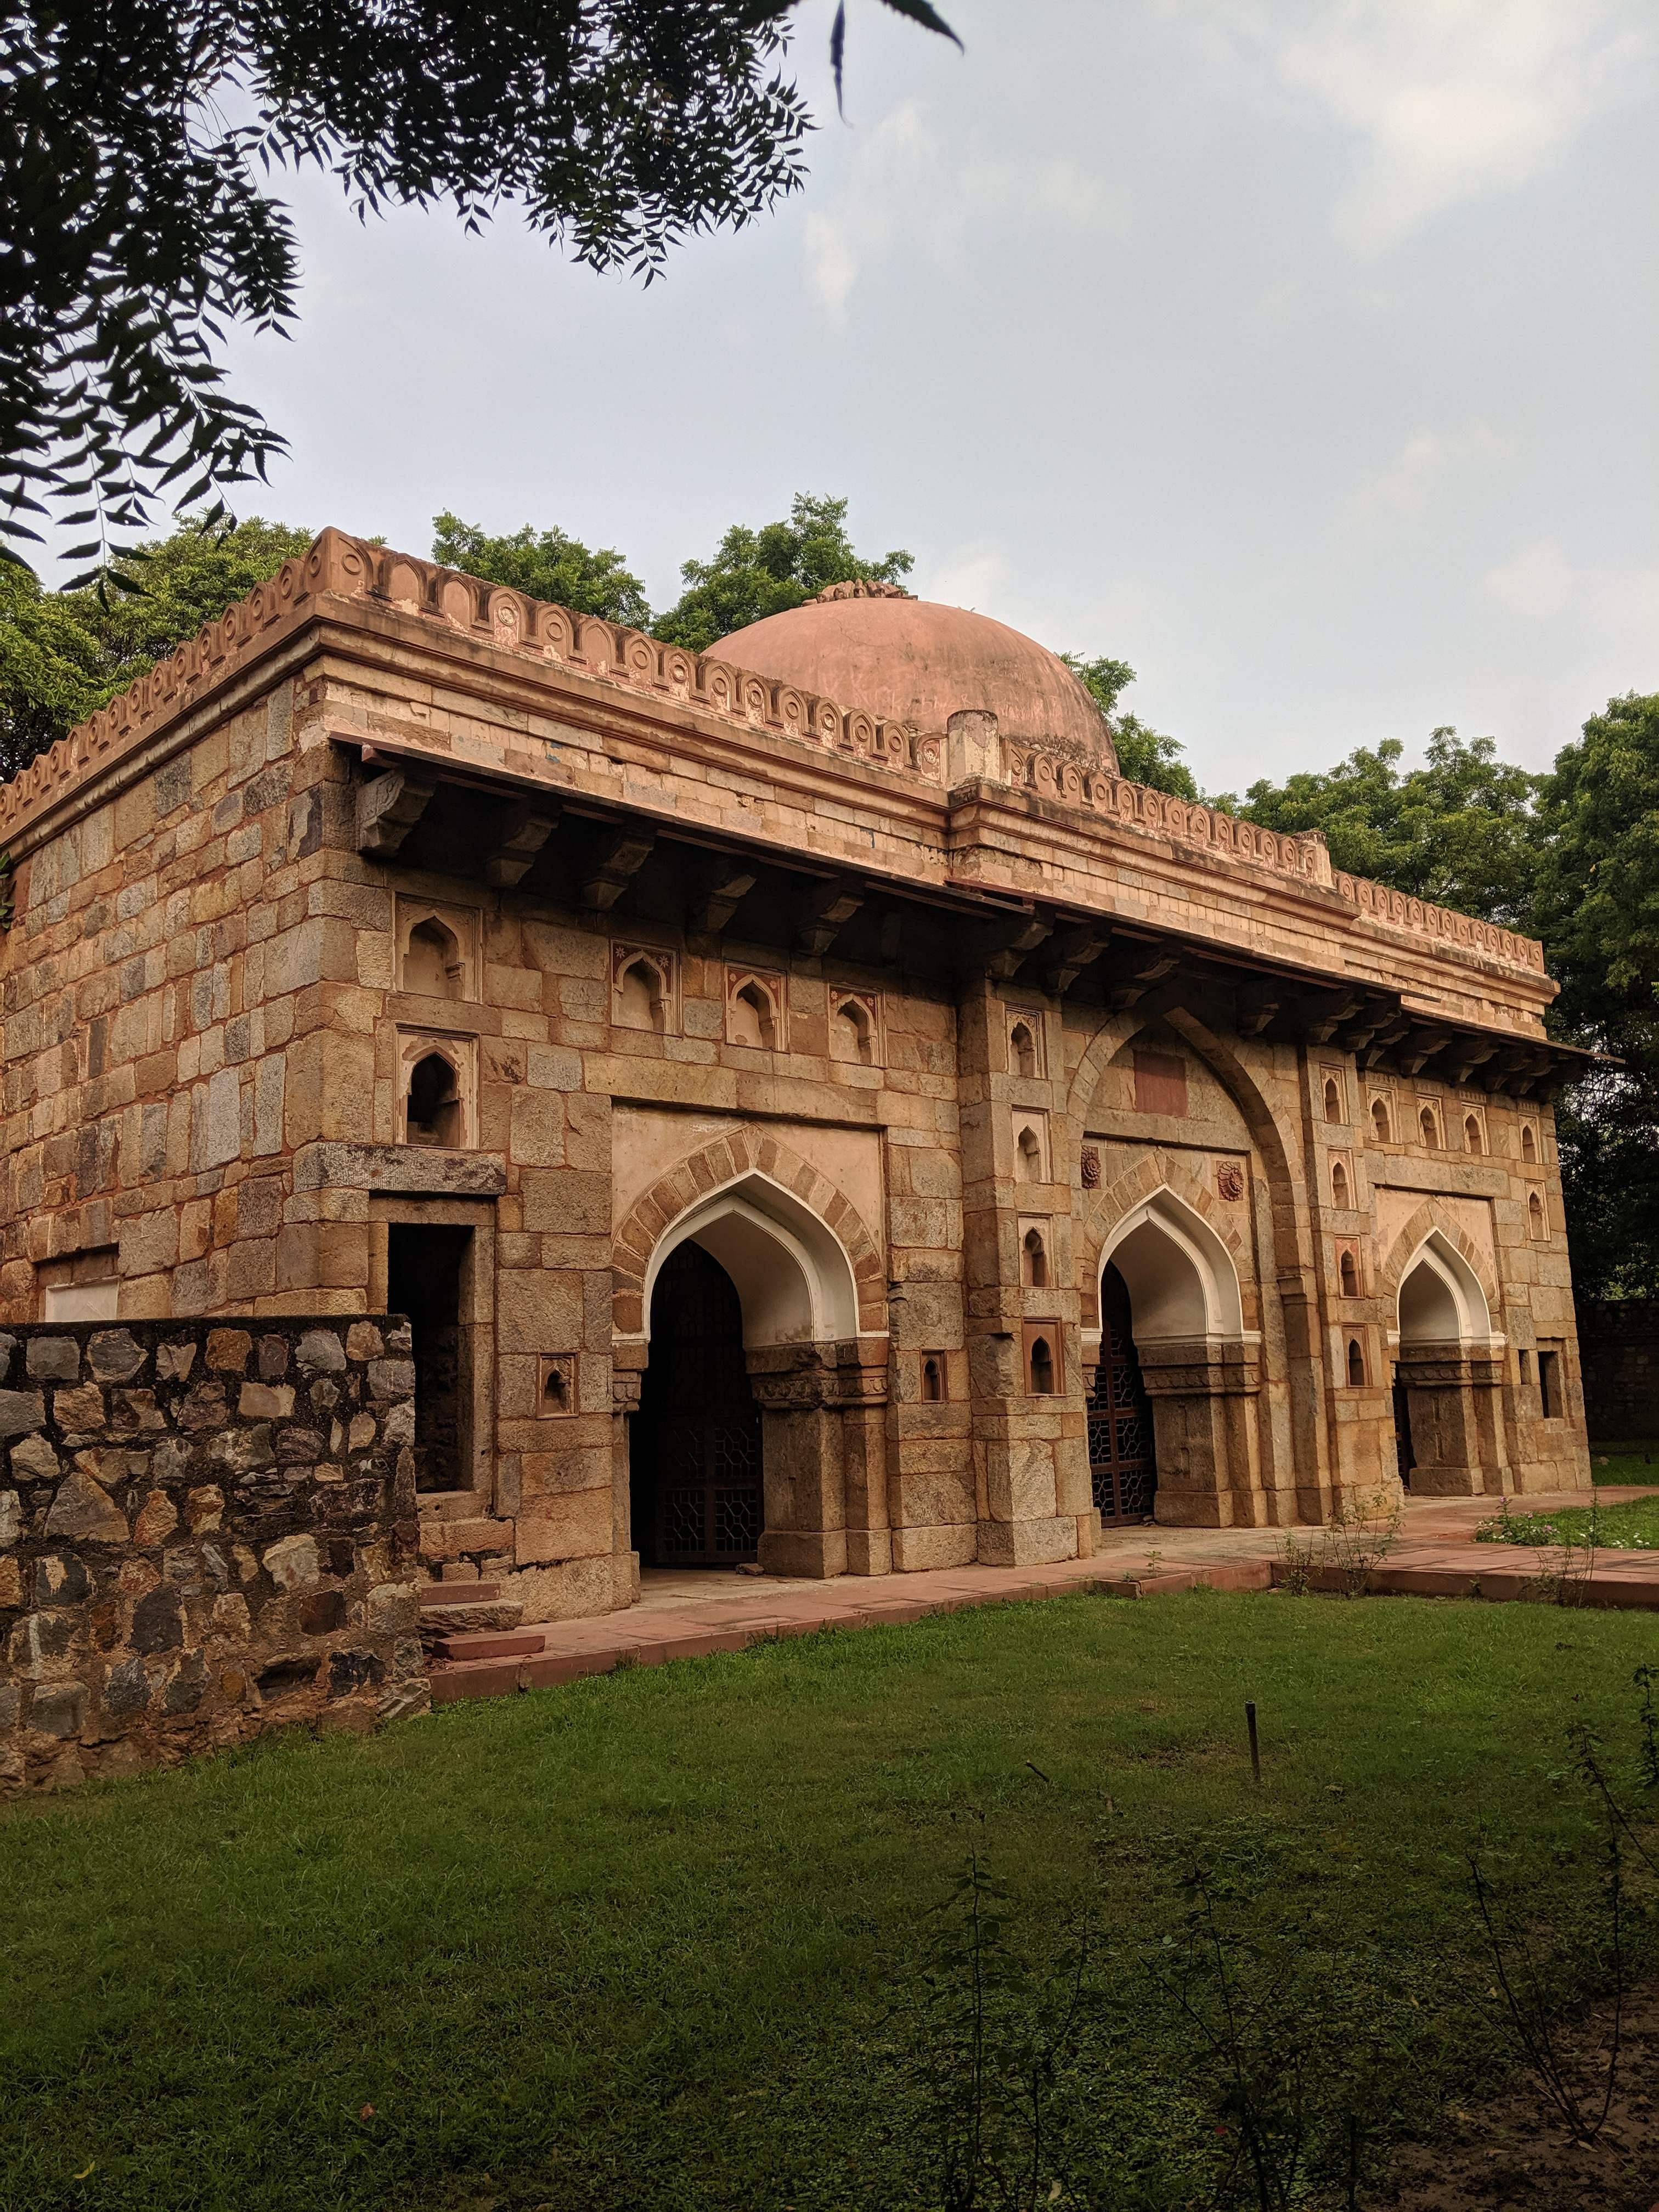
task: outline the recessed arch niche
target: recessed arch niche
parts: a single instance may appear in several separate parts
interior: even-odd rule
[[[1243,1302],[1237,1270],[1226,1244],[1195,1211],[1167,1188],[1140,1203],[1116,1225],[1100,1254],[1103,1269],[1108,1260],[1115,1265],[1129,1291],[1137,1346],[1203,1337],[1237,1339],[1243,1334]]]
[[[644,1283],[647,1327],[651,1293],[663,1263],[680,1243],[694,1238],[732,1277],[743,1310],[744,1344],[750,1347],[844,1340],[859,1333],[856,1285],[851,1262],[834,1232],[797,1198],[760,1172],[755,1170],[707,1197],[672,1224],[653,1254]]]

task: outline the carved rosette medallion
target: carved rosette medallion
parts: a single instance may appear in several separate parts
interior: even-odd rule
[[[1087,1190],[1098,1189],[1101,1179],[1101,1165],[1098,1148],[1085,1145],[1081,1151],[1080,1172],[1082,1188]]]
[[[1234,1203],[1243,1198],[1244,1188],[1244,1178],[1243,1168],[1237,1162],[1230,1160],[1218,1163],[1216,1174],[1216,1184],[1218,1194],[1223,1200]]]

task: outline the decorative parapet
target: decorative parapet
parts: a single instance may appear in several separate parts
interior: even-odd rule
[[[356,599],[414,614],[481,643],[573,670],[643,695],[684,702],[741,726],[781,735],[877,767],[942,780],[943,737],[879,718],[609,623],[410,556],[363,543],[330,528],[314,544],[0,788],[0,835],[129,753],[154,729],[192,708],[257,655],[275,632],[329,599]]]
[[[1545,967],[1541,944],[1515,933],[1332,868],[1323,837],[1318,831],[1294,836],[1278,833],[1201,803],[1194,803],[1017,741],[1005,740],[1003,755],[1008,782],[1048,799],[1091,811],[1132,829],[1160,836],[1312,885],[1328,888],[1375,921],[1447,944],[1459,945],[1540,974]]]

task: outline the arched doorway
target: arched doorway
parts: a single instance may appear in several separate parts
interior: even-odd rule
[[[1403,1486],[1428,1495],[1470,1495],[1508,1487],[1499,1399],[1502,1364],[1487,1297],[1473,1267],[1449,1236],[1436,1227],[1419,1243],[1398,1279],[1394,1407],[1398,1468]]]
[[[659,1566],[732,1565],[756,1559],[763,1526],[761,1417],[745,1364],[742,1308],[737,1289],[724,1267],[690,1238],[674,1248],[659,1271],[651,1300],[651,1350],[631,1439],[630,1469],[634,1533],[643,1562]]]
[[[1109,1261],[1103,1270],[1101,1288],[1101,1356],[1088,1413],[1088,1437],[1093,1501],[1103,1523],[1121,1525],[1150,1520],[1153,1516],[1157,1477],[1152,1415],[1135,1347],[1128,1287],[1115,1266]]]

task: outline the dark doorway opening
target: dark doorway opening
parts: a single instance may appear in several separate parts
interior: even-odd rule
[[[1115,1267],[1108,1262],[1103,1274],[1101,1358],[1088,1410],[1088,1437],[1094,1503],[1104,1522],[1121,1524],[1150,1521],[1153,1516],[1157,1483],[1153,1420],[1133,1340],[1128,1288]]]
[[[1416,1463],[1411,1426],[1409,1393],[1407,1383],[1396,1370],[1393,1384],[1392,1401],[1398,1474],[1403,1487],[1409,1491],[1411,1486],[1411,1475]]]
[[[414,1449],[417,1492],[442,1492],[472,1487],[469,1410],[462,1306],[463,1276],[472,1231],[465,1227],[393,1224],[388,1225],[388,1309],[410,1318],[416,1376],[416,1434]]]
[[[761,1422],[744,1363],[740,1302],[730,1278],[709,1255],[690,1240],[675,1249],[659,1271],[652,1299],[650,1353],[630,1441],[631,1502],[635,1543],[644,1563],[659,1566],[729,1565],[756,1559],[763,1522]]]

